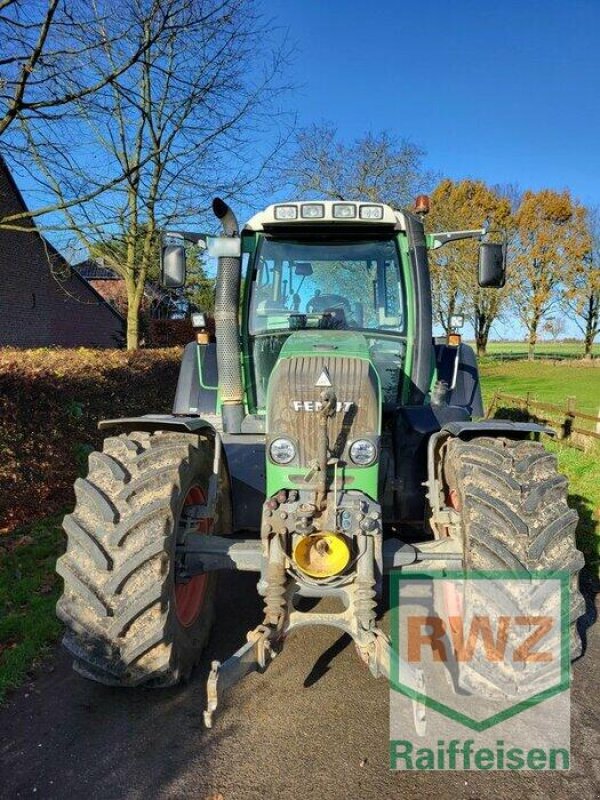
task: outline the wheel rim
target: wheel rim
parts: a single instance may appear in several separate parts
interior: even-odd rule
[[[174,593],[176,616],[182,626],[188,627],[194,623],[201,614],[205,601],[209,576],[205,574],[196,576],[186,583],[176,583]],[[190,506],[206,506],[206,495],[202,487],[194,486],[188,492],[185,498],[182,510]],[[206,535],[211,534],[213,523],[213,518],[197,519],[196,532]]]

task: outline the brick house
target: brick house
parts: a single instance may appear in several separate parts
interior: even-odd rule
[[[29,225],[31,232],[0,230],[0,346],[34,347],[45,346],[75,347],[79,346],[111,348],[121,346],[124,338],[124,318],[77,271],[73,270],[65,260],[41,235],[33,223],[20,223]],[[4,161],[0,155],[0,219],[27,210],[24,200]]]
[[[127,313],[127,293],[124,279],[112,269],[106,266],[103,258],[86,260],[73,265],[73,269],[91,285],[105,300],[125,317]],[[148,320],[159,319],[165,319],[178,320],[187,315],[189,308],[189,303],[185,300],[178,299],[173,293],[160,287],[156,281],[147,280],[145,286],[140,309],[144,318]]]
[[[127,313],[127,293],[124,279],[105,265],[102,259],[88,259],[73,265],[73,269],[95,289],[100,295],[105,300],[122,315],[125,317]]]

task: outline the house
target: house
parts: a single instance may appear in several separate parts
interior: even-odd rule
[[[106,265],[102,258],[88,259],[73,265],[73,269],[93,287],[105,300],[125,317],[127,312],[127,293],[124,279],[112,269]],[[190,302],[176,292],[164,289],[155,281],[147,280],[144,289],[141,305],[141,310],[145,318],[149,320],[160,319],[180,320],[188,318],[191,309]]]
[[[103,260],[99,259],[88,259],[73,265],[73,269],[95,289],[100,295],[105,300],[122,315],[126,317],[127,309],[127,293],[124,279],[110,268],[106,267]]]
[[[111,348],[121,346],[124,339],[124,320],[121,314],[53,248],[37,229],[34,222],[18,223],[27,225],[31,231],[14,231],[1,228],[2,219],[27,210],[24,200],[4,160],[0,157],[0,346],[34,347],[47,346],[76,347],[80,346]]]

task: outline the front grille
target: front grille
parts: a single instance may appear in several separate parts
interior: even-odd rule
[[[333,390],[342,408],[329,420],[328,435],[330,448],[336,457],[342,458],[347,444],[354,439],[364,436],[377,436],[379,424],[379,405],[377,376],[371,364],[363,359],[339,357],[307,356],[280,360],[270,377],[267,428],[269,437],[288,436],[297,442],[299,463],[304,467],[318,458],[319,414],[314,405],[326,387],[315,385],[325,369],[330,378]]]

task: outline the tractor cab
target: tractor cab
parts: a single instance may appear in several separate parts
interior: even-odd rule
[[[249,253],[244,309],[247,332],[248,362],[253,391],[249,399],[256,413],[264,413],[270,374],[287,339],[325,331],[334,349],[348,331],[361,333],[376,366],[386,407],[392,408],[402,397],[408,328],[407,283],[398,242],[399,218],[387,209],[385,225],[381,219],[360,219],[359,214],[379,212],[384,216],[384,208],[372,204],[307,203],[295,205],[275,206],[250,220],[241,237]],[[301,213],[321,213],[323,217],[304,219]],[[296,218],[279,220],[278,216],[296,214]],[[356,220],[354,225],[349,224],[352,215]]]
[[[417,212],[397,211],[382,203],[319,201],[277,203],[254,215],[241,229],[228,206],[216,200],[215,212],[222,221],[224,235],[211,246],[219,256],[215,314],[216,342],[206,335],[206,320],[202,314],[198,342],[187,347],[174,405],[175,415],[197,414],[221,430],[232,459],[234,480],[246,488],[235,510],[237,524],[260,530],[263,518],[263,498],[298,485],[302,491],[330,482],[331,460],[337,457],[343,484],[381,500],[385,521],[423,523],[425,506],[422,484],[426,477],[425,450],[428,436],[448,421],[465,420],[482,411],[476,364],[470,347],[433,340],[431,294],[427,251],[454,239],[484,237],[485,229],[426,236],[423,221],[426,208],[422,203]],[[336,406],[323,433],[318,424],[325,390],[334,395]],[[265,446],[262,475],[256,476],[256,447]],[[359,451],[373,456],[362,463],[353,456]],[[400,450],[411,453],[413,460],[396,458]],[[249,469],[244,454],[254,461]]]

